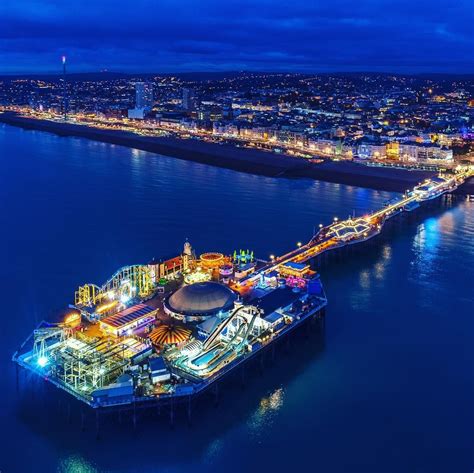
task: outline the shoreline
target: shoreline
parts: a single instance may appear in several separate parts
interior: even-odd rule
[[[143,137],[130,132],[99,129],[83,125],[22,117],[13,112],[0,113],[0,123],[32,130],[43,131],[66,137],[70,136],[90,139],[96,141],[138,149],[175,158],[268,177],[306,178],[340,184],[349,185],[391,192],[403,192],[428,177],[432,177],[436,173],[428,171],[412,171],[400,169],[372,167],[345,161],[326,161],[320,164],[313,164],[304,159],[257,150],[241,148],[226,144],[221,145],[192,139],[181,139],[170,137]],[[474,181],[464,184],[470,189],[465,192],[474,192]]]

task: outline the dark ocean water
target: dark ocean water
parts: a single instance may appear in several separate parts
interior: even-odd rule
[[[0,472],[83,472],[298,471],[381,473],[402,472],[471,472],[474,468],[474,202],[463,201],[428,212],[395,232],[381,244],[321,271],[329,299],[325,333],[294,338],[289,351],[279,350],[275,362],[267,363],[263,374],[250,372],[245,390],[231,384],[223,390],[218,408],[204,401],[195,407],[191,429],[179,415],[174,430],[169,429],[167,416],[141,412],[135,431],[129,419],[103,422],[100,439],[96,440],[94,419],[86,414],[85,431],[81,431],[76,403],[68,422],[66,396],[23,373],[18,391],[11,355],[40,319],[54,317],[54,310],[71,301],[76,286],[85,282],[103,282],[117,267],[179,252],[187,236],[199,253],[249,248],[263,258],[282,252],[311,237],[314,226],[354,212],[358,214],[381,206],[392,194],[359,188],[305,180],[279,180],[242,174],[105,144],[0,126],[0,182],[1,326],[0,330],[1,390]]]

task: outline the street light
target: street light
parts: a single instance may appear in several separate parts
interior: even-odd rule
[[[302,244],[301,242],[297,242],[298,249],[299,248],[303,245]]]
[[[334,217],[334,222],[337,222],[338,221],[338,217]]]

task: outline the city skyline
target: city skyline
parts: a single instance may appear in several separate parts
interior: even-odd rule
[[[337,0],[328,5],[307,5],[303,2],[292,2],[291,7],[282,2],[228,2],[224,4],[208,0],[197,5],[192,2],[160,2],[159,6],[143,0],[128,4],[124,2],[118,5],[107,0],[96,2],[71,2],[61,7],[49,0],[9,3],[0,4],[0,74],[49,73],[56,71],[62,55],[67,55],[71,72],[85,72],[105,70],[130,73],[143,72],[164,73],[194,71],[223,71],[236,70],[298,72],[346,72],[365,71],[403,73],[474,73],[474,60],[470,52],[474,44],[471,28],[474,10],[469,1],[460,1],[453,4],[444,0],[435,2],[381,1],[365,1],[357,4],[357,8],[345,0]]]

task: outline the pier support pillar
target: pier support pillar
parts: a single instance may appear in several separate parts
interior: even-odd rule
[[[244,389],[245,385],[245,368],[244,364],[241,368],[241,389]]]
[[[96,411],[96,439],[99,440],[100,438],[100,414],[99,409],[101,408],[97,408]]]
[[[17,363],[15,363],[16,371],[16,391],[18,394],[19,390],[19,367]]]
[[[85,420],[84,409],[81,409],[81,431],[83,432],[85,429]]]
[[[191,396],[188,397],[187,412],[187,416],[188,426],[191,427],[192,422],[192,405]]]
[[[173,428],[174,428],[174,404],[173,397],[171,397],[170,404],[170,427]]]
[[[134,400],[133,405],[133,425],[135,431],[136,429],[137,422],[136,411],[136,404]]]
[[[311,326],[311,321],[312,321],[311,319],[304,322],[304,326],[303,329],[304,331],[303,336],[306,343],[309,339]]]
[[[219,403],[219,388],[217,383],[216,381],[214,388],[214,407],[217,407]]]

